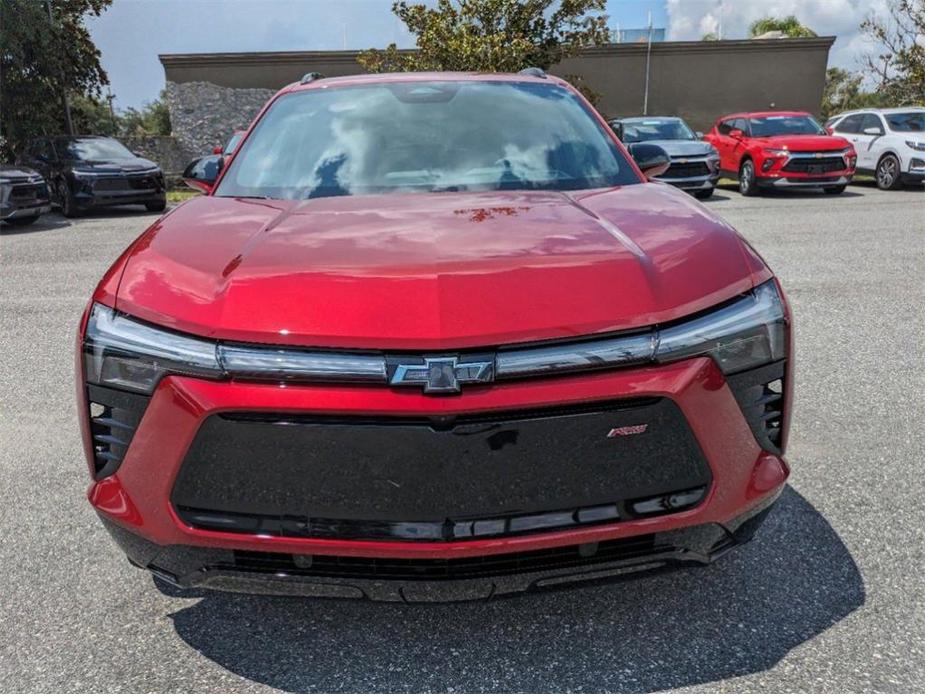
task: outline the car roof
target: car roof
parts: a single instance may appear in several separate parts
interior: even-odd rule
[[[684,120],[678,116],[663,116],[653,115],[651,116],[645,116],[623,117],[611,119],[611,122],[616,121],[628,123],[633,122],[640,122],[650,120]]]
[[[919,112],[925,112],[925,107],[919,106],[910,106],[908,107],[874,108],[864,108],[848,110],[831,117],[832,118],[838,118],[859,113],[876,113],[886,115],[898,113]]]
[[[114,137],[102,135],[58,135],[49,137],[56,142],[61,141],[86,140],[102,140],[115,139]]]
[[[777,110],[775,111],[757,111],[733,113],[722,116],[717,119],[719,121],[735,118],[757,118],[775,116],[811,116],[810,112],[802,111],[795,111]]]
[[[315,79],[305,84],[299,82],[287,85],[279,93],[296,92],[312,89],[358,85],[404,83],[437,81],[470,82],[498,81],[516,83],[555,84],[559,85],[568,84],[563,80],[551,75],[540,77],[519,73],[463,72],[401,72],[397,73],[369,73],[354,75]]]

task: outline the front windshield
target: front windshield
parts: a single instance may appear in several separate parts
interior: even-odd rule
[[[752,137],[767,137],[783,135],[827,135],[824,129],[810,116],[773,115],[769,116],[748,118]]]
[[[559,85],[495,81],[414,82],[306,90],[285,95],[272,105],[239,150],[214,194],[220,196],[261,197],[293,199],[392,192],[444,192],[468,190],[577,190],[641,182],[611,138],[572,93]]]
[[[895,132],[915,132],[920,133],[925,132],[925,112],[917,111],[911,112],[886,114],[885,116],[891,130]]]
[[[135,155],[115,139],[107,138],[77,138],[56,142],[57,147],[62,153],[62,158],[84,161],[123,159],[135,158]]]
[[[675,119],[650,119],[638,121],[624,121],[622,141],[627,144],[655,140],[695,140],[696,136],[683,120]]]

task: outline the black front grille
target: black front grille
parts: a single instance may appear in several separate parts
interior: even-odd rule
[[[653,557],[674,550],[670,545],[657,546],[655,534],[649,534],[630,538],[525,552],[452,559],[400,559],[288,554],[246,551],[234,551],[232,562],[219,564],[208,568],[264,574],[311,577],[354,578],[393,580],[458,580],[586,566],[618,561],[629,561]]]
[[[792,159],[782,168],[782,172],[812,174],[821,174],[844,170],[846,168],[844,160],[841,156],[829,156],[817,158],[805,158],[801,157]]]
[[[705,161],[698,162],[672,163],[666,173],[661,176],[666,179],[677,178],[688,178],[708,175],[710,171]]]
[[[44,200],[48,198],[47,185],[43,182],[41,183],[19,184],[12,187],[10,191],[9,200],[13,202],[23,203],[38,200]]]
[[[95,471],[99,479],[113,474],[121,464],[148,402],[148,397],[97,386],[88,385],[88,396],[90,415],[90,429],[92,440]]]
[[[784,360],[772,364],[728,377],[729,384],[759,444],[763,449],[776,454],[781,454],[784,399],[783,386],[786,366]]]
[[[176,510],[189,525],[211,530],[305,537],[437,541],[527,533],[634,517],[630,503],[710,486],[710,469],[680,409],[671,399],[649,398],[563,407],[447,417],[327,416],[274,413],[227,413],[206,418],[185,457],[170,497]]]
[[[111,178],[100,178],[93,183],[93,190],[99,192],[117,192],[129,190],[129,183],[127,179],[119,177],[115,177]]]
[[[130,176],[128,180],[130,188],[134,190],[149,190],[157,187],[157,182],[153,175],[135,176]]]

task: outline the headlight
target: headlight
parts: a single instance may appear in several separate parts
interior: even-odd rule
[[[215,343],[179,335],[149,326],[118,314],[110,308],[96,304],[91,309],[83,346],[86,379],[90,383],[110,386],[150,394],[162,377],[170,373],[208,377],[221,377],[222,373],[217,357],[217,347]]]
[[[701,355],[710,355],[726,375],[784,358],[786,351],[786,331],[784,307],[775,282],[771,280],[757,287],[752,294],[737,300],[720,309],[660,330],[655,355],[656,361],[665,362]]]
[[[786,149],[766,148],[762,150],[766,156],[777,157],[786,157],[790,155],[790,151]]]
[[[917,151],[925,151],[925,142],[918,142],[909,140],[911,141],[905,141],[905,144],[911,148]]]
[[[114,387],[150,394],[164,376],[171,374],[217,379],[234,377],[269,381],[387,382],[385,359],[374,355],[331,353],[262,346],[245,346],[229,345],[177,334],[138,321],[99,304],[94,304],[91,310],[83,344],[83,354],[86,379],[89,383]]]

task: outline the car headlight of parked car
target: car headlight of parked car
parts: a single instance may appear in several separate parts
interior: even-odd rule
[[[911,148],[917,151],[925,151],[925,141],[921,142],[911,141],[913,140],[908,140],[904,143]]]
[[[162,377],[173,374],[215,379],[237,377],[259,380],[351,381],[386,382],[386,362],[382,355],[330,353],[258,346],[227,345],[163,330],[123,315],[98,303],[91,308],[83,346],[84,369],[89,383],[151,394]],[[727,375],[783,359],[786,351],[786,320],[782,300],[773,279],[730,303],[699,316],[669,326],[627,336],[588,341],[578,345],[517,349],[498,352],[495,368],[497,379],[652,362],[665,363],[698,356],[710,356]]]

